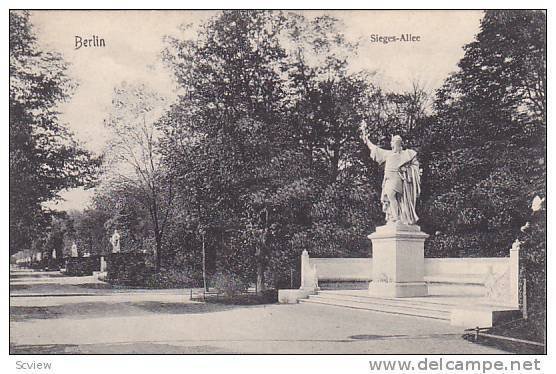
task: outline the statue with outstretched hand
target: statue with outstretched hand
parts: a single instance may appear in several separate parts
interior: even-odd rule
[[[379,147],[370,141],[367,127],[363,122],[360,127],[362,139],[369,149],[371,158],[380,165],[384,164],[384,176],[382,185],[381,200],[387,223],[394,223],[399,222],[404,224],[413,225],[419,220],[415,210],[417,199],[420,194],[420,182],[421,172],[417,158],[417,152],[409,149],[406,150],[402,149],[402,138],[398,135],[393,135],[391,139],[391,150],[386,150]]]

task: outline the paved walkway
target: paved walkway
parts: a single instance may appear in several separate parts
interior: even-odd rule
[[[61,277],[53,273],[34,273],[12,272],[10,307],[10,352],[15,353],[182,353],[186,354],[205,353],[283,353],[375,354],[379,353],[464,354],[477,353],[481,354],[506,353],[492,348],[476,345],[461,339],[462,330],[434,320],[335,307],[306,304],[289,305],[237,306],[190,302],[188,290],[113,290],[90,277]]]

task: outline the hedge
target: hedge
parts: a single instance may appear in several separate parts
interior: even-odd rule
[[[128,252],[126,253],[113,253],[106,256],[107,266],[107,280],[109,283],[129,286],[144,286],[154,272],[154,268],[148,264],[148,256],[142,253]]]
[[[94,271],[100,271],[100,256],[96,256],[86,257],[71,257],[66,259],[66,275],[77,276],[92,275]]]

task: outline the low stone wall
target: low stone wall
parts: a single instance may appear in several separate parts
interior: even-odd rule
[[[424,280],[431,285],[448,287],[450,284],[462,287],[472,287],[479,288],[479,294],[487,297],[494,303],[515,307],[519,306],[518,296],[519,292],[519,249],[511,248],[509,257],[499,258],[424,258]],[[320,282],[322,284],[329,282],[372,282],[373,258],[312,258],[305,251],[302,257],[302,290],[317,290]]]
[[[463,275],[486,275],[490,273],[495,274],[502,274],[507,270],[510,260],[509,256],[504,258],[424,258],[425,270],[425,276],[442,275],[450,275],[454,276]]]
[[[507,272],[511,262],[510,257],[503,258],[425,258],[425,277],[430,278],[435,277],[439,279],[451,277],[455,279],[459,279],[459,283],[467,283],[465,279],[478,279],[482,280],[490,275],[501,275]],[[311,268],[315,268],[318,281],[372,281],[372,258],[308,258],[308,264]]]
[[[372,258],[310,258],[309,262],[311,266],[316,266],[318,281],[370,281],[372,278]]]
[[[316,294],[316,290],[293,289],[282,289],[278,291],[278,302],[282,304],[293,304],[297,303],[299,299],[303,299],[308,298],[309,295]]]

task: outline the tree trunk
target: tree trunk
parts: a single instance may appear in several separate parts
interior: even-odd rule
[[[205,235],[203,234],[201,235],[202,239],[202,271],[203,283],[203,287],[205,291],[208,291],[207,283],[206,278],[206,260],[205,241]]]
[[[256,292],[258,296],[265,290],[264,267],[264,263],[262,246],[264,245],[263,238],[264,240],[264,232],[263,232],[260,243],[256,250],[255,254],[256,266]]]
[[[262,263],[259,258],[257,265],[256,272],[257,270],[256,290],[258,295],[262,294],[262,292],[266,290],[265,286],[264,271],[264,267]]]
[[[160,234],[155,234],[156,252],[156,269],[157,273],[160,269],[161,267],[161,255],[162,257],[161,250],[162,246]]]
[[[265,269],[267,237],[268,231],[268,221],[269,217],[268,210],[266,207],[263,209],[264,215],[264,228],[261,233],[260,242],[257,248],[256,253],[256,290],[259,295],[266,289],[264,275]]]

